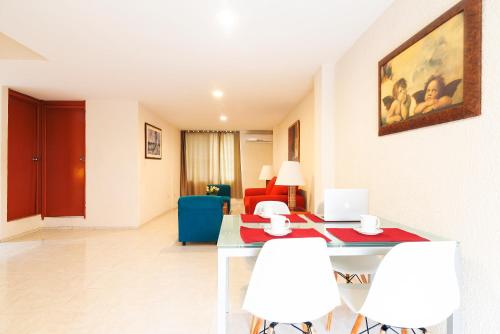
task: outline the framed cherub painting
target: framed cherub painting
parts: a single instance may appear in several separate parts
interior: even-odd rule
[[[453,7],[379,62],[379,136],[432,125],[480,115],[481,107],[481,0],[464,0]]]

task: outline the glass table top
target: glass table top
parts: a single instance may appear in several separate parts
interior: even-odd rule
[[[263,228],[270,223],[242,223],[240,215],[225,215],[222,224],[218,240],[217,246],[221,248],[261,248],[264,242],[252,243],[244,243],[240,235],[240,226],[251,228]],[[292,223],[291,226],[293,229],[300,228],[313,228],[326,236],[332,241],[328,243],[328,247],[357,247],[361,246],[366,247],[377,247],[394,246],[397,242],[344,242],[336,238],[325,230],[328,228],[348,228],[359,227],[360,223],[314,223],[305,216],[300,214],[308,223]],[[399,228],[408,232],[415,234],[432,241],[441,241],[448,240],[441,237],[381,218],[381,228]]]

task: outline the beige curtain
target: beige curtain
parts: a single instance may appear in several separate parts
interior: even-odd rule
[[[206,190],[206,185],[211,183],[218,184],[227,184],[231,186],[232,196],[236,198],[242,197],[239,133],[227,132],[193,132],[183,131],[181,135],[181,195],[186,195],[205,194]]]
[[[236,198],[242,198],[243,196],[242,184],[241,167],[240,143],[240,132],[235,132],[233,136],[234,154],[234,186],[232,189],[232,196]]]

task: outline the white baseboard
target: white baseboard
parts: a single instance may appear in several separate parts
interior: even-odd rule
[[[128,230],[137,229],[137,227],[135,226],[115,226],[117,227],[111,226],[43,226],[39,229],[44,230]]]
[[[169,213],[169,212],[177,210],[179,208],[176,206],[163,212],[144,222],[141,222],[139,226],[140,227],[162,216]]]
[[[23,237],[30,234],[35,233],[41,230],[43,228],[41,227],[37,227],[37,228],[12,235],[11,236],[0,239],[0,243],[6,242]]]
[[[0,243],[9,241],[23,237],[30,234],[35,233],[42,230],[109,230],[113,231],[122,230],[132,230],[137,229],[146,224],[172,211],[177,210],[177,205],[176,207],[169,209],[147,221],[142,223],[138,226],[90,226],[82,225],[60,226],[41,226],[28,231],[23,232],[4,238],[0,239]]]

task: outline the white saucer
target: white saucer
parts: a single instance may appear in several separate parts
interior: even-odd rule
[[[360,227],[354,227],[353,229],[357,232],[364,235],[377,235],[382,233],[383,231],[382,229],[378,228],[377,230],[371,231],[366,231],[364,230]]]
[[[268,228],[264,228],[264,231],[269,234],[273,236],[284,236],[292,232],[293,231],[289,228],[282,231],[273,231],[269,226]]]

